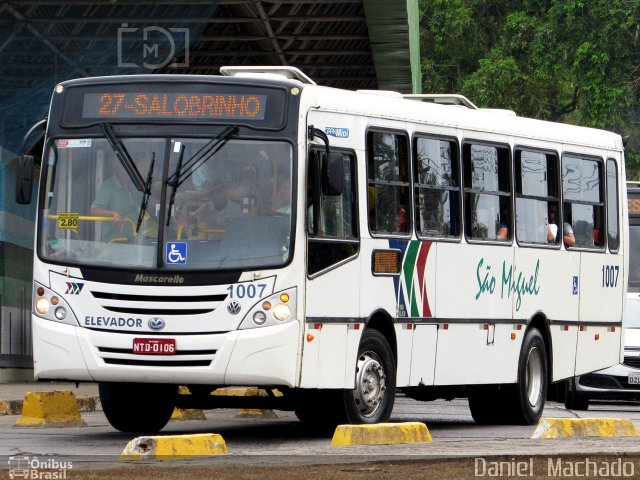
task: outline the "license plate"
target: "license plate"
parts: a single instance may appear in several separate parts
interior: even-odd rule
[[[631,384],[636,384],[640,385],[640,373],[630,373],[632,374],[628,374],[628,383]]]
[[[176,353],[176,341],[172,338],[163,338],[159,339],[153,338],[134,338],[133,343],[132,352],[135,354],[143,354],[148,355],[152,354],[163,355],[171,355]]]

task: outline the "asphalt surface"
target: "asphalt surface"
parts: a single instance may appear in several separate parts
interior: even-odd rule
[[[291,412],[276,411],[268,416],[242,416],[240,411],[230,409],[205,411],[206,420],[171,421],[160,434],[218,433],[223,437],[229,450],[227,455],[216,457],[215,462],[223,464],[317,464],[389,460],[417,460],[462,457],[469,457],[553,455],[640,454],[640,443],[638,437],[604,438],[597,437],[550,440],[534,440],[530,438],[535,426],[481,426],[473,423],[466,400],[417,402],[399,394],[392,418],[393,422],[419,421],[426,424],[433,438],[431,443],[397,445],[330,447],[333,431],[322,431],[299,422]],[[8,464],[3,460],[11,456],[49,456],[71,459],[77,463],[99,466],[120,465],[119,455],[133,436],[116,431],[109,425],[101,410],[82,412],[86,426],[69,428],[49,427],[22,428],[15,426],[18,415],[0,415],[0,469]],[[602,403],[592,405],[588,411],[567,411],[561,403],[548,402],[543,417],[580,418],[630,418],[640,429],[640,404]],[[11,385],[0,385],[0,399],[18,396],[23,386]],[[29,389],[38,391],[67,389],[70,385],[52,384],[28,384]],[[95,385],[82,385],[78,390],[73,384],[70,389],[78,396],[98,395]],[[194,464],[211,462],[211,458],[179,461]],[[132,401],[152,401],[152,399],[132,399]]]

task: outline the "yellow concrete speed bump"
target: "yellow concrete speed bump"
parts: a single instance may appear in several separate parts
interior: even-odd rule
[[[53,391],[49,392],[27,392],[25,396],[23,404],[22,415],[16,423],[16,426],[49,426],[72,427],[85,425],[78,408],[78,403],[74,394],[70,391]]]
[[[120,461],[133,460],[170,460],[187,458],[201,456],[208,456],[224,454],[228,451],[224,439],[218,434],[194,434],[192,435],[154,436],[144,436],[138,437],[130,441],[123,451],[120,457]]]
[[[240,409],[238,413],[236,414],[236,418],[254,418],[271,419],[275,419],[279,418],[277,414],[271,409],[252,409]]]
[[[542,418],[531,436],[532,439],[580,438],[583,437],[619,437],[640,436],[640,432],[636,428],[633,422],[629,419],[615,418]]]
[[[406,422],[404,423],[385,423],[369,425],[339,425],[336,429],[331,444],[332,447],[360,445],[382,445],[416,443],[427,443],[433,440],[425,424],[418,422]]]
[[[22,411],[22,402],[15,400],[0,400],[0,415],[20,415]]]
[[[186,420],[205,420],[206,418],[204,412],[200,409],[182,409],[175,407],[170,420],[179,420],[177,421]]]

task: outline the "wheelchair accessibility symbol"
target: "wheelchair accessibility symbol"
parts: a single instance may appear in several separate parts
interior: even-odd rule
[[[185,265],[187,261],[187,242],[167,242],[166,247],[166,256],[165,260],[167,264],[181,265]]]

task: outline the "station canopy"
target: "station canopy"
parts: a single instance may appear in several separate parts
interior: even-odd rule
[[[17,154],[22,137],[30,125],[46,116],[52,89],[58,82],[78,77],[146,73],[171,73],[217,75],[221,66],[232,65],[296,66],[318,84],[347,89],[385,89],[408,93],[420,93],[420,79],[417,0],[388,1],[383,0],[190,0],[185,2],[161,0],[14,0],[0,4],[0,142],[0,147]]]

